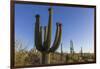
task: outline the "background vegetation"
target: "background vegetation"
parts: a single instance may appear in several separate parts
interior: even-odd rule
[[[15,43],[15,66],[22,66],[33,65],[37,65],[42,64],[42,57],[40,52],[35,48],[33,48],[29,50],[28,49],[27,47],[29,46],[26,44],[21,40],[16,40]],[[64,53],[62,54],[63,49],[62,51],[61,49],[61,52],[58,52],[50,53],[49,59],[50,57],[50,64],[56,64],[67,63],[65,64],[71,63],[86,62],[93,62],[94,60],[94,54],[92,53],[85,53],[81,52],[77,53],[74,52],[74,54],[68,53]]]

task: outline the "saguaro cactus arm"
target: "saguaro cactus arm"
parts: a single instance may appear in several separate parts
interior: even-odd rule
[[[48,51],[47,41],[47,37],[48,29],[46,25],[44,28],[44,40],[43,44],[44,50]]]
[[[51,40],[52,27],[52,8],[50,8],[48,9],[49,13],[49,19],[48,26],[47,39],[46,41],[47,45],[46,44],[47,47],[45,48],[49,49],[50,48]]]
[[[41,16],[37,15],[36,14],[36,18],[35,29],[35,45],[38,50],[41,51],[43,50],[43,48],[41,44],[42,40],[41,42],[40,35],[41,37],[40,30],[40,25],[39,21],[40,23],[39,17]]]
[[[60,24],[56,23],[56,32],[54,41],[52,47],[55,46],[55,45],[57,42],[59,34],[59,25]],[[51,52],[52,51],[51,47],[49,51]]]
[[[40,26],[39,38],[40,38],[39,42],[42,47],[42,26]]]
[[[44,30],[44,43],[47,39],[47,27],[45,25]]]
[[[58,23],[57,25],[57,29],[56,33],[55,40],[52,46],[49,50],[49,52],[54,52],[59,46],[61,40],[62,32],[62,25]]]

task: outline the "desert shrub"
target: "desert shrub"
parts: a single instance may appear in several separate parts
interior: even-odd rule
[[[40,56],[39,52],[36,52],[36,49],[31,49],[28,53],[28,57],[26,59],[28,63],[29,61],[30,66],[31,65],[35,64],[33,65],[37,64],[40,64],[40,57],[38,56]]]

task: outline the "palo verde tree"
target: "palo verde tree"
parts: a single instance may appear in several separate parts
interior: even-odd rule
[[[56,32],[54,41],[52,47],[51,45],[51,41],[52,27],[52,8],[50,8],[48,9],[49,13],[49,17],[48,26],[45,26],[44,29],[42,28],[44,27],[40,26],[40,17],[37,13],[36,17],[35,30],[35,45],[37,50],[41,52],[42,56],[42,64],[49,64],[50,63],[49,54],[51,52],[55,52],[59,46],[61,40],[62,30],[62,24],[59,22],[56,23],[57,28],[56,26]],[[42,36],[43,34],[44,33],[44,37]],[[43,33],[42,30],[45,30],[44,31]]]

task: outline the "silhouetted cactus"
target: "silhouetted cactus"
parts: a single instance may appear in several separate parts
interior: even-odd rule
[[[83,57],[83,50],[81,46],[80,55],[82,59]]]
[[[73,54],[74,52],[73,42],[74,41],[70,40],[70,53]]]
[[[63,54],[62,43],[61,44],[61,62],[63,59]]]
[[[35,28],[35,43],[36,49],[42,53],[42,64],[49,64],[49,53],[51,52],[55,52],[56,50],[59,46],[61,40],[62,30],[62,24],[58,23],[60,22],[56,23],[57,28],[56,31],[55,39],[52,46],[49,45],[51,45],[51,41],[52,27],[52,8],[47,9],[49,10],[49,17],[48,26],[45,26],[44,29],[44,40],[42,37],[42,28],[44,27],[40,26],[40,16],[38,15],[36,15],[36,19]]]
[[[74,41],[70,40],[70,59],[73,60],[74,52],[73,42]]]

